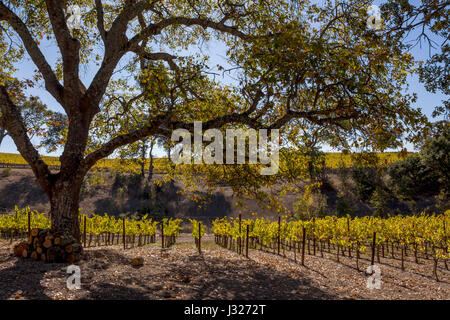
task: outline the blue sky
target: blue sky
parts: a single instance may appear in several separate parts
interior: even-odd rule
[[[423,85],[419,81],[417,73],[409,76],[409,88],[408,93],[416,93],[418,98],[413,106],[416,108],[421,108],[425,115],[430,118],[435,106],[440,105],[442,100],[449,99],[445,95],[438,93],[434,94],[426,91]],[[223,44],[215,42],[211,42],[203,45],[201,49],[204,53],[210,55],[210,60],[209,65],[214,68],[218,64],[226,67],[225,54],[226,49]],[[40,97],[43,102],[48,105],[50,109],[57,111],[62,111],[62,109],[49,93],[43,88],[34,88],[29,90],[30,94]],[[52,66],[58,57],[53,43],[43,41],[41,45],[41,49]],[[19,78],[24,78],[29,77],[36,68],[30,59],[26,59],[18,67],[19,70],[17,74]],[[93,64],[79,70],[83,81],[87,87],[94,76],[98,67]],[[416,60],[426,60],[430,55],[428,44],[421,47],[418,45],[411,50],[412,54]],[[0,152],[18,153],[15,143],[7,136],[0,147]],[[39,152],[44,155],[59,155],[61,150],[50,154],[46,153],[44,149]],[[158,148],[155,153],[156,156],[165,156],[164,152]],[[233,81],[225,76],[222,80],[226,82]],[[407,145],[408,150],[413,151],[412,145]],[[324,146],[323,151],[333,151]],[[417,34],[411,34],[410,38],[413,39]],[[437,52],[432,49],[431,54]],[[36,145],[39,141],[33,141]],[[435,37],[433,40],[440,41]],[[199,48],[194,50],[200,50]]]

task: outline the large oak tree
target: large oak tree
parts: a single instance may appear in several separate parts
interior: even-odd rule
[[[374,145],[381,149],[398,144],[403,134],[415,130],[423,115],[410,107],[411,97],[402,95],[407,75],[412,66],[412,59],[401,44],[366,27],[368,1],[325,2],[320,7],[307,1],[257,0],[252,1],[174,0],[90,0],[76,1],[40,0],[1,0],[0,5],[0,49],[6,52],[0,59],[0,124],[7,129],[21,154],[31,166],[38,182],[50,199],[52,227],[79,236],[78,214],[80,189],[84,176],[97,161],[112,154],[116,149],[151,136],[169,136],[175,128],[193,129],[193,120],[203,120],[203,129],[237,125],[255,128],[283,128],[299,117],[307,124],[326,127],[336,145]],[[31,58],[37,70],[29,70],[29,81],[42,82],[45,88],[64,110],[69,122],[59,173],[52,173],[30,141],[24,121],[7,84],[13,78],[17,62],[22,56]],[[218,69],[236,77],[235,85],[227,87],[212,77],[213,70],[208,66],[206,53],[192,48],[209,39],[220,42],[227,48],[228,70]],[[69,30],[64,10],[71,4],[78,4],[82,10],[81,30]],[[60,56],[52,65],[39,43],[44,38]],[[81,69],[88,67],[94,74],[90,83],[83,83]]]

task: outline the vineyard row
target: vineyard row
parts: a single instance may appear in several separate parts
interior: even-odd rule
[[[385,219],[373,217],[351,218],[326,217],[321,219],[312,219],[308,221],[290,221],[281,218],[274,222],[264,218],[256,219],[226,218],[216,219],[213,223],[213,231],[216,243],[224,247],[242,254],[244,247],[248,258],[248,248],[273,252],[277,254],[288,251],[293,253],[295,262],[297,259],[297,253],[301,255],[301,263],[304,264],[305,251],[310,255],[315,255],[318,250],[323,258],[324,252],[335,255],[338,262],[341,255],[356,259],[356,269],[360,269],[359,263],[362,255],[368,255],[373,266],[376,257],[380,263],[380,254],[383,258],[390,254],[392,258],[401,257],[401,268],[405,270],[405,256],[412,255],[417,264],[420,259],[433,260],[433,274],[438,281],[437,268],[441,260],[448,271],[447,261],[450,256],[448,250],[450,243],[447,231],[448,217],[448,212],[444,215],[395,216]]]

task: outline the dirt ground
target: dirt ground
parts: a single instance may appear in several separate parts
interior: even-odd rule
[[[381,259],[380,265],[382,280],[381,289],[368,289],[366,285],[368,277],[363,271],[356,271],[354,258],[341,257],[339,264],[333,256],[306,256],[304,267],[294,261],[294,257],[291,253],[284,257],[271,253],[251,250],[248,259],[233,252],[215,245],[210,234],[203,243],[203,254],[199,255],[189,234],[183,234],[175,245],[162,256],[157,244],[123,250],[120,246],[105,246],[86,249],[82,260],[76,264],[81,268],[81,290],[67,290],[66,282],[70,274],[66,273],[68,264],[53,264],[37,262],[15,257],[11,254],[13,246],[5,242],[0,242],[0,300],[11,299],[55,299],[59,300],[74,299],[220,299],[269,299],[273,300],[314,299],[450,299],[450,273],[440,264],[439,269],[440,282],[436,282],[432,276],[432,265],[430,261],[418,265],[410,261],[405,262],[406,270],[401,272],[399,261],[394,259]],[[133,257],[144,257],[144,265],[138,268],[131,266],[130,262]],[[370,262],[366,259],[361,260],[361,270],[365,270]]]

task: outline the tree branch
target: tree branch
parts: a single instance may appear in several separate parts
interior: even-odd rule
[[[87,172],[97,161],[110,155],[119,147],[138,141],[149,136],[158,134],[162,136],[168,136],[172,130],[179,129],[185,129],[192,133],[194,132],[194,127],[193,123],[179,122],[170,122],[168,114],[164,114],[155,118],[151,123],[142,128],[134,130],[126,134],[120,135],[112,139],[97,150],[85,157],[81,164],[82,168]],[[332,113],[338,109],[333,110],[313,111],[302,112],[290,111],[284,116],[273,123],[269,125],[265,125],[257,120],[248,116],[247,112],[229,114],[204,122],[202,126],[203,130],[214,128],[220,128],[227,124],[234,123],[244,124],[255,129],[278,129],[294,118],[304,118],[316,124],[326,124],[324,123],[336,124],[340,121],[346,120],[359,116],[356,112],[340,116],[334,116],[319,118],[319,116]],[[165,130],[162,126],[166,126]]]
[[[132,38],[129,42],[129,47],[131,51],[137,46],[139,42],[146,38],[151,36],[160,34],[164,28],[173,25],[177,25],[192,26],[196,25],[201,26],[206,29],[209,28],[231,34],[238,37],[242,39],[247,39],[252,37],[240,31],[236,27],[228,26],[223,23],[219,22],[215,22],[211,20],[207,19],[199,18],[179,17],[175,16],[176,17],[170,17],[159,22],[155,24],[148,25],[146,29]]]
[[[18,108],[12,101],[5,86],[0,86],[0,109],[2,112],[2,116],[0,119],[0,126],[1,126],[7,129],[8,133],[12,138],[19,152],[30,165],[39,183],[47,194],[52,191],[50,185],[52,175],[47,165],[41,158],[39,154],[32,144],[27,134],[27,130],[24,124],[22,116]]]
[[[97,106],[106,90],[109,80],[122,56],[128,52],[134,52],[140,49],[139,43],[154,35],[159,34],[165,28],[172,25],[180,25],[189,26],[198,25],[206,28],[210,28],[237,36],[241,38],[249,38],[249,36],[239,31],[234,27],[225,25],[224,23],[218,23],[208,19],[181,17],[170,17],[155,24],[150,24],[142,31],[129,40],[126,36],[127,26],[130,21],[141,14],[146,10],[151,10],[154,5],[157,1],[147,2],[149,1],[139,1],[138,3],[126,6],[122,12],[117,17],[109,30],[105,45],[105,55],[101,66],[94,78],[83,99],[87,103]]]
[[[158,134],[162,134],[162,130],[160,127],[166,117],[164,116],[159,116],[154,119],[151,123],[142,128],[134,130],[126,134],[119,135],[103,145],[97,150],[91,153],[84,158],[81,163],[81,166],[86,173],[97,161],[106,157],[110,155],[118,148],[125,145],[130,144],[152,135]]]
[[[96,9],[97,17],[97,27],[99,31],[100,35],[104,42],[106,41],[107,32],[106,31],[104,25],[104,15],[103,6],[101,0],[95,0]]]
[[[17,33],[21,39],[27,51],[34,63],[36,65],[43,77],[45,82],[45,87],[50,94],[60,103],[62,104],[63,100],[63,88],[38,46],[28,29],[21,19],[0,1],[0,21],[6,21]]]
[[[141,47],[134,49],[133,52],[135,53],[139,56],[148,60],[156,61],[159,60],[163,60],[167,62],[169,66],[173,71],[177,71],[179,69],[177,65],[174,61],[177,57],[174,56],[168,53],[162,52],[151,53],[147,52]]]
[[[105,52],[102,64],[95,76],[91,84],[87,90],[83,98],[83,104],[89,104],[93,107],[97,107],[101,100],[105,92],[110,79],[118,63],[122,57],[128,50],[128,40],[126,34],[128,23],[146,9],[151,8],[155,2],[141,1],[135,4],[128,3],[119,15],[115,19],[104,40],[105,48]],[[98,0],[97,0],[96,5],[98,10]]]
[[[47,9],[52,26],[53,31],[55,35],[56,40],[61,52],[63,63],[63,68],[64,86],[69,90],[65,90],[65,101],[74,101],[74,96],[78,98],[81,96],[82,92],[79,81],[79,67],[80,57],[79,59],[80,41],[72,37],[68,28],[64,14],[63,5],[63,1],[53,0],[46,0]],[[68,103],[64,103],[63,107],[67,107]]]

